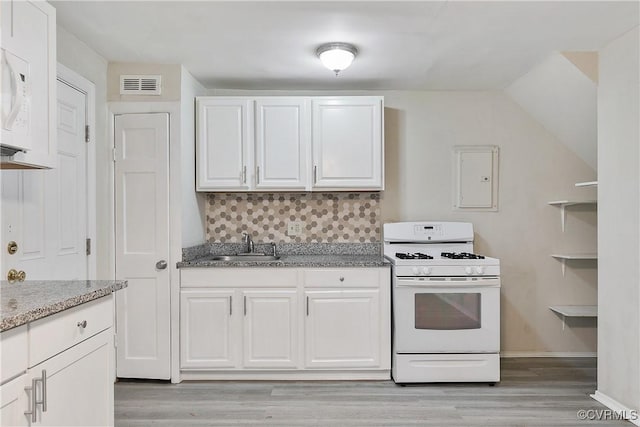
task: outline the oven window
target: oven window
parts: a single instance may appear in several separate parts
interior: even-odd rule
[[[446,330],[477,329],[481,328],[481,293],[417,293],[415,296],[415,329]]]

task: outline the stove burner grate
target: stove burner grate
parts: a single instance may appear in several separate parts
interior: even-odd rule
[[[396,257],[400,259],[433,259],[433,256],[431,256],[427,254],[417,252],[415,253],[401,253],[399,252],[395,254]]]
[[[442,251],[441,256],[445,258],[456,259],[485,259],[485,256],[471,253],[462,252],[458,253],[452,252],[443,252]]]

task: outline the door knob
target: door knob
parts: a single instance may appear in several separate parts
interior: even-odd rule
[[[10,283],[14,283],[16,281],[23,282],[26,278],[26,273],[23,271],[18,271],[15,269],[11,269],[7,274],[7,279]]]
[[[156,269],[161,270],[163,270],[167,268],[167,263],[165,260],[161,260],[156,263]]]

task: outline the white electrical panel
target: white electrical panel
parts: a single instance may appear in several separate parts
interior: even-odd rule
[[[495,146],[455,146],[453,150],[453,170],[454,174],[453,197],[453,203],[454,209],[460,210],[483,211],[498,211],[498,174],[499,148]]]

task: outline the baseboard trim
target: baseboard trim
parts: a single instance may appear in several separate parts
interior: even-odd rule
[[[181,375],[181,380],[187,381],[194,380],[264,380],[272,381],[303,380],[391,380],[391,375],[390,370],[321,370],[311,371],[312,370],[273,371],[227,370],[229,371],[182,370]]]
[[[597,352],[539,352],[517,351],[504,351],[500,353],[501,358],[541,358],[545,357],[558,358],[590,358],[597,357]]]
[[[594,394],[590,395],[592,398],[605,406],[618,414],[622,414],[624,418],[636,426],[640,426],[640,416],[638,410],[634,410],[622,404],[616,400],[610,397],[603,393],[596,390]]]

